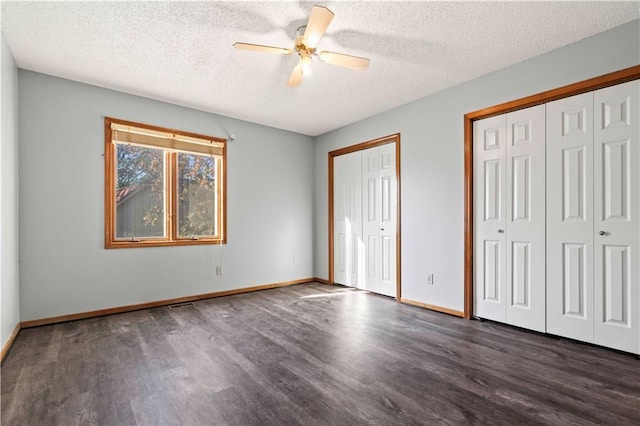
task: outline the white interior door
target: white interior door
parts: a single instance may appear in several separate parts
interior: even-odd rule
[[[362,236],[362,155],[360,151],[352,153],[334,157],[334,189],[334,281],[340,284],[362,288],[364,267]]]
[[[547,294],[547,332],[589,342],[593,341],[593,182],[593,92],[547,103]]]
[[[477,316],[502,322],[506,322],[506,279],[505,256],[506,232],[505,183],[506,131],[506,115],[474,121],[473,137],[474,161],[474,242],[475,246],[474,267],[475,271],[474,288],[474,312]]]
[[[506,123],[507,144],[506,165],[507,172],[506,187],[507,227],[506,240],[506,323],[542,332],[546,331],[545,286],[545,197],[545,109],[544,104],[507,114]]]
[[[334,282],[364,289],[377,293],[393,297],[397,296],[396,260],[397,256],[397,200],[396,147],[395,143],[387,144],[339,156],[333,158],[334,170]]]
[[[640,125],[640,111],[638,107],[640,82],[635,81],[595,91],[594,94],[595,125],[594,136],[594,174],[595,178],[594,219],[595,238],[594,245],[595,260],[594,265],[594,293],[595,343],[622,350],[640,353],[640,319],[638,309],[640,299],[638,265],[640,258],[639,247],[640,229],[639,225],[640,207],[640,151],[639,147]]]

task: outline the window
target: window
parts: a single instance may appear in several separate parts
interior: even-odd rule
[[[116,248],[226,243],[225,209],[226,191],[226,140],[219,138],[168,129],[120,120],[106,117],[105,125],[105,248]]]

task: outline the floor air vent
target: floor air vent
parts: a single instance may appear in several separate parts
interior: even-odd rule
[[[186,302],[182,303],[179,303],[171,305],[168,306],[169,309],[173,309],[189,307],[195,306],[195,303],[193,302]]]

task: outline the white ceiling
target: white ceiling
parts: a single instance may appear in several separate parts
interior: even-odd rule
[[[301,133],[315,136],[557,48],[639,18],[640,9],[638,1],[616,2],[374,2],[369,1],[267,2],[16,2],[2,1],[2,30],[19,67]],[[285,86],[298,57],[235,50],[231,44],[238,41],[292,48],[296,28],[305,24],[313,4],[325,5],[336,15],[317,48],[371,58],[371,67],[361,72],[330,66],[314,59],[312,75],[295,89]]]

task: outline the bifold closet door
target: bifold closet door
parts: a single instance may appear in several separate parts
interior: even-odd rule
[[[365,248],[365,288],[371,291],[393,297],[397,295],[396,284],[396,270],[397,188],[395,144],[387,144],[362,151],[363,167],[363,240]]]
[[[593,172],[593,92],[547,103],[547,165],[547,332],[584,341],[592,342],[594,333],[593,318],[593,191],[594,187]]]
[[[396,272],[397,188],[396,165],[396,145],[392,143],[333,157],[334,231],[334,282],[364,289],[396,298]]]
[[[594,91],[595,128],[594,133],[594,175],[595,179],[594,216],[594,319],[594,343],[630,352],[640,353],[640,318],[639,314],[640,296],[639,286],[640,238],[640,151],[639,147],[640,125],[640,111],[638,107],[640,87],[639,80]]]
[[[478,121],[474,124],[475,280],[474,315],[539,331],[545,330],[545,163],[545,106],[537,106],[515,112]]]
[[[547,332],[640,354],[639,278],[640,244],[640,181],[639,112],[640,82],[635,81],[556,101],[547,105]]]
[[[510,324],[542,332],[546,331],[545,306],[546,302],[545,289],[545,198],[545,106],[541,105],[507,114],[506,121],[506,160],[507,177],[506,186],[507,224],[506,237],[506,321]]]
[[[334,282],[341,284],[361,288],[363,284],[364,261],[363,257],[362,224],[362,153],[360,151],[333,157],[334,195]]]
[[[474,162],[474,254],[474,314],[479,317],[502,322],[506,322],[506,256],[505,252],[506,238],[506,187],[505,183],[506,167],[506,115],[474,121],[473,136]]]

